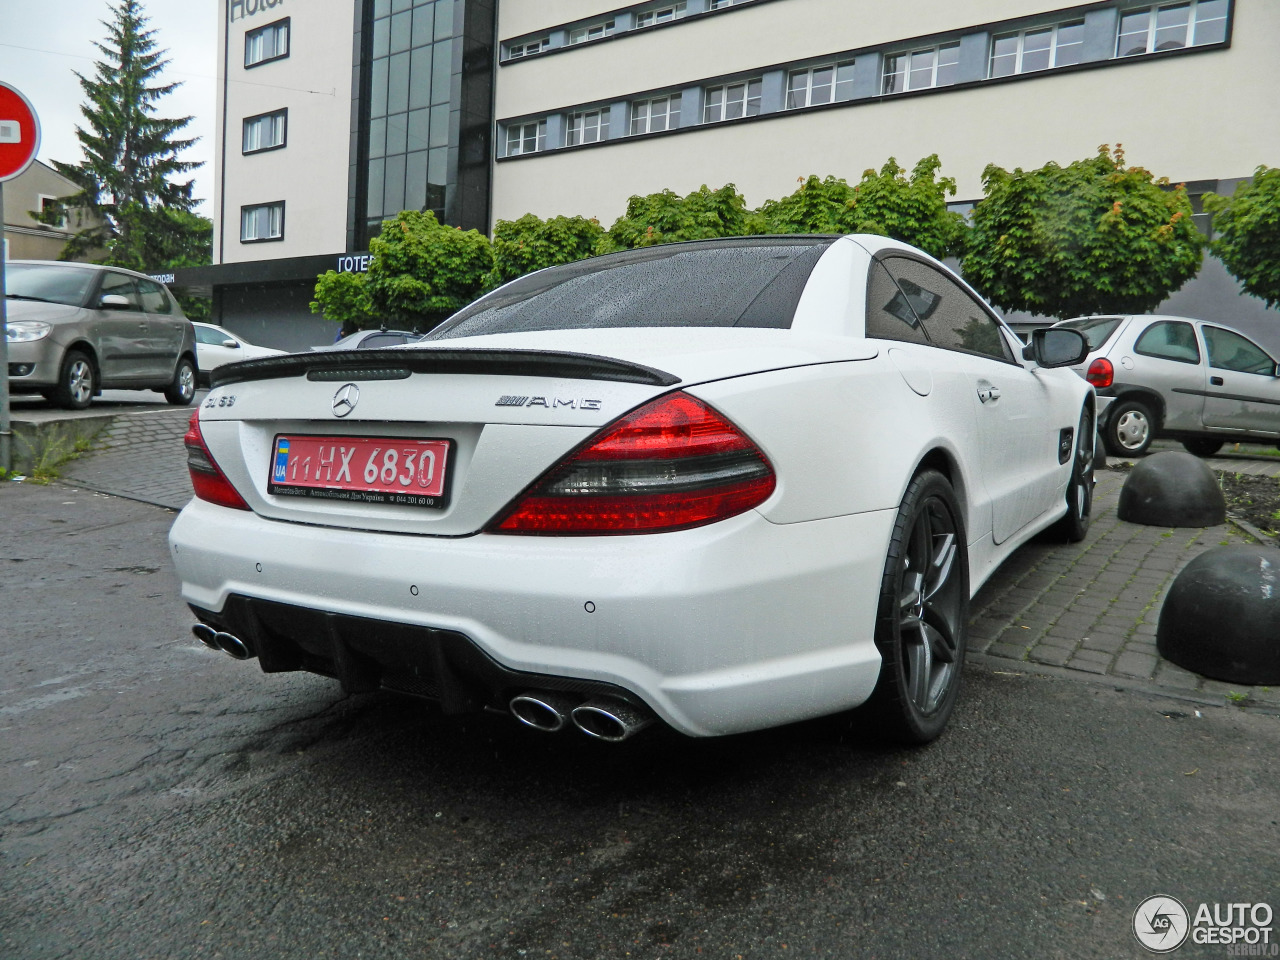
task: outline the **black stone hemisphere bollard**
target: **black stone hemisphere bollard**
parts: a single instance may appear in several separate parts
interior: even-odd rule
[[[1225,498],[1212,471],[1201,459],[1189,453],[1178,451],[1164,451],[1148,457],[1135,465],[1123,484],[1117,508],[1117,515],[1123,520],[1140,524],[1171,527],[1202,527],[1225,523],[1226,511]]]
[[[1280,684],[1280,552],[1270,547],[1230,546],[1213,548],[1193,559],[1174,580],[1160,613],[1157,629],[1157,649],[1163,657],[1186,669],[1217,680],[1254,685]]]

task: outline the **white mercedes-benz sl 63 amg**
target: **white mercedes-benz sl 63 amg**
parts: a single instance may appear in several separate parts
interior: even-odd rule
[[[1025,345],[967,285],[936,260],[892,239],[856,237],[769,236],[659,245],[532,272],[475,301],[412,346],[271,357],[219,367],[185,438],[195,496],[173,525],[169,545],[202,642],[273,671],[307,670],[337,679],[347,691],[386,689],[433,699],[446,711],[503,710],[536,730],[575,729],[617,741],[656,721],[690,736],[729,735],[858,708],[887,738],[923,743],[942,732],[960,691],[970,596],[1017,546],[1051,525],[1067,540],[1083,538],[1091,515],[1095,421],[1094,389],[1069,369],[1088,349],[1078,330],[1046,328]]]

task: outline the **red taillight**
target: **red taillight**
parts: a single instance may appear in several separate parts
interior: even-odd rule
[[[689,528],[721,520],[756,507],[771,495],[776,485],[775,473],[761,451],[730,422],[690,394],[678,392],[657,399],[626,415],[546,474],[488,527],[490,532],[533,534],[617,534],[657,532]]]
[[[1103,388],[1112,386],[1114,375],[1114,368],[1110,361],[1101,357],[1094,360],[1087,369],[1086,380],[1097,388]]]
[[[188,430],[184,437],[189,471],[195,497],[226,507],[245,510],[251,509],[220,470],[203,440],[199,424],[199,410],[195,410],[190,418]]]

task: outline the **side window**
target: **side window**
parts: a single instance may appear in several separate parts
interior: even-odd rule
[[[1200,355],[1192,325],[1186,322],[1162,321],[1153,324],[1139,336],[1134,348],[1137,353],[1148,356],[1187,363],[1199,363]]]
[[[1275,376],[1276,363],[1266,352],[1244,337],[1226,329],[1205,325],[1203,329],[1207,345],[1210,367],[1240,372],[1270,376]]]
[[[209,345],[220,345],[226,337],[213,328],[196,325],[195,328],[195,336],[198,343]]]
[[[99,297],[104,297],[108,295],[122,296],[129,300],[130,304],[129,310],[141,311],[141,306],[134,279],[126,275],[112,272],[107,272],[104,277]]]
[[[866,337],[895,340],[929,344],[916,313],[883,265],[878,261],[873,261],[869,272],[868,291],[868,300],[866,308]]]
[[[984,306],[953,280],[938,270],[921,262],[904,258],[892,257],[884,261],[907,303],[913,308],[930,340],[939,347],[982,355],[1001,361],[1014,362],[1011,350],[1001,332],[999,323]]]
[[[140,290],[142,307],[146,312],[158,314],[169,314],[172,310],[172,305],[163,288],[156,282],[138,279],[137,284]]]
[[[371,336],[362,341],[360,345],[361,349],[374,349],[403,344],[407,342],[407,338],[401,334],[384,333]]]

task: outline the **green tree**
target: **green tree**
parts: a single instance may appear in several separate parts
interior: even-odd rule
[[[610,226],[609,235],[618,248],[634,248],[672,242],[742,235],[756,231],[751,229],[745,200],[732,183],[712,191],[705,185],[683,197],[669,190],[642,196],[633,196],[629,199],[626,214]]]
[[[532,214],[527,214],[514,221],[499,220],[495,225],[492,245],[494,265],[485,281],[486,289],[492,289],[527,273],[550,266],[572,262],[611,251],[614,245],[609,235],[596,219],[559,216],[543,220]]]
[[[193,118],[157,118],[157,103],[179,84],[156,82],[168,62],[155,43],[156,30],[148,30],[139,0],[120,0],[111,10],[112,20],[102,22],[107,30],[107,41],[95,44],[104,59],[96,61],[93,79],[75,73],[88,100],[80,107],[88,127],[75,127],[84,157],[78,165],[54,161],[55,168],[78,186],[78,192],[61,200],[66,207],[85,209],[100,219],[100,225],[78,231],[61,254],[67,259],[105,248],[107,256],[104,262],[139,266],[152,271],[173,265],[168,261],[152,259],[157,251],[188,249],[193,241],[182,234],[194,230],[197,242],[205,226],[177,216],[155,215],[157,211],[190,212],[194,206],[193,181],[174,179],[201,165],[179,159],[179,154],[196,140],[174,138]]]
[[[380,235],[369,242],[372,259],[366,275],[340,274],[330,271],[318,278],[312,311],[343,323],[343,333],[349,333],[372,322],[426,332],[482,293],[486,277],[493,268],[493,254],[488,238],[474,230],[465,231],[440,224],[432,212],[403,211],[391,220],[383,221]]]
[[[1249,293],[1262,299],[1271,307],[1280,306],[1280,168],[1258,166],[1251,181],[1240,183],[1230,198],[1207,194],[1204,199],[1205,210],[1213,214],[1214,239],[1210,247]]]
[[[1062,166],[1052,162],[1037,170],[1010,172],[991,164],[984,171],[985,198],[976,206],[963,268],[966,278],[998,307],[1063,318],[1091,313],[1147,313],[1198,272],[1204,242],[1193,224],[1190,202],[1182,185],[1174,188],[1141,167],[1125,167],[1122,147],[1101,146],[1096,157]]]
[[[879,171],[867,169],[858,184],[852,187],[845,180],[829,176],[822,180],[812,175],[801,181],[800,187],[786,198],[766,201],[758,210],[757,231],[768,233],[874,233],[910,243],[939,258],[962,253],[966,231],[962,215],[947,210],[947,196],[956,193],[955,179],[937,177],[942,163],[936,154],[918,160],[909,177],[892,156]]]
[[[318,276],[315,291],[316,300],[310,303],[311,313],[321,314],[327,319],[340,324],[342,337],[373,324],[374,314],[365,274],[346,272],[340,273],[330,270]]]

